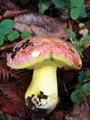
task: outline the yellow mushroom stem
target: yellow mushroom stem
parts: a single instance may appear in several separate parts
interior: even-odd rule
[[[49,112],[52,111],[56,106],[58,102],[58,94],[57,81],[57,77],[56,72],[57,68],[58,67],[49,65],[47,66],[43,66],[39,68],[35,68],[34,71],[33,75],[32,80],[29,87],[28,88],[25,94],[25,98],[26,100],[29,96],[32,101],[31,102],[35,105],[35,109],[36,108],[46,109],[48,113]]]

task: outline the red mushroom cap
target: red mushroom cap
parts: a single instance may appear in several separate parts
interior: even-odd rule
[[[63,67],[67,69],[72,68],[76,69],[80,69],[82,65],[82,63],[80,57],[78,53],[75,49],[71,44],[67,42],[62,40],[59,38],[55,36],[38,36],[30,38],[21,41],[17,43],[16,44],[11,52],[7,54],[7,65],[11,67],[12,68],[16,69],[29,68],[33,68],[37,67],[41,65],[46,65],[51,64],[55,65],[60,68]]]

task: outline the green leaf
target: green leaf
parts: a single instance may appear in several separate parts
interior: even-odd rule
[[[0,24],[0,34],[6,35],[7,34],[12,30],[14,24],[12,20],[8,19],[3,20]]]
[[[16,31],[14,30],[10,32],[7,36],[7,37],[9,41],[13,41],[18,38],[19,38],[19,33]]]
[[[84,0],[71,0],[70,4],[72,8],[73,7],[80,7],[84,4]]]
[[[76,50],[80,53],[84,51],[84,47],[81,47]]]
[[[81,90],[74,90],[76,91],[72,92],[71,96],[71,100],[76,103],[82,101],[80,100],[84,99],[85,96],[84,95]]]
[[[90,35],[86,35],[80,39],[80,46],[83,46],[86,41],[90,41]]]
[[[38,4],[39,12],[40,13],[44,13],[46,9],[47,10],[51,4],[51,1],[50,0],[46,1],[48,0],[40,0]]]
[[[81,83],[80,83],[76,85],[76,90],[79,89],[79,91],[81,87]]]
[[[75,40],[71,41],[71,44],[75,47],[79,47],[77,48],[81,47],[79,45],[79,41],[77,39],[73,39]]]
[[[81,84],[85,79],[86,77],[86,75],[85,71],[81,70],[79,73],[78,79]]]
[[[1,47],[4,43],[4,35],[0,35],[0,45]]]
[[[32,37],[31,34],[30,34],[27,32],[22,32],[21,37],[22,39],[31,38]]]
[[[79,7],[80,13],[80,17],[82,18],[86,18],[87,16],[87,14],[84,7]]]
[[[68,38],[73,40],[76,39],[76,33],[71,30],[72,29],[66,28],[65,30],[66,34],[67,32]]]
[[[89,77],[90,77],[90,70],[87,70],[86,72],[86,76]]]
[[[84,92],[90,92],[90,82],[86,83],[85,84],[81,86],[81,90]]]
[[[74,20],[78,19],[80,15],[80,11],[79,8],[72,8],[70,12],[70,15],[73,20]]]
[[[56,4],[56,8],[61,8],[67,6],[68,6],[68,1],[66,0],[52,0],[52,2],[55,6]]]
[[[81,47],[78,45],[79,43],[78,41],[77,42],[75,41],[74,43],[71,42],[72,45],[73,45],[74,48],[78,51],[78,53],[80,53],[84,51],[84,48],[83,47]],[[76,42],[76,43],[75,42]],[[77,43],[78,43],[78,44]]]

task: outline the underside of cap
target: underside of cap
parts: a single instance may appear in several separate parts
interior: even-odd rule
[[[25,68],[32,69],[37,68],[41,66],[52,65],[56,66],[60,68],[70,69],[74,68],[74,66],[71,62],[71,61],[62,56],[53,55],[49,55],[41,58],[34,59],[33,61],[28,61],[27,63],[18,65],[19,66],[11,66],[11,68],[16,69],[21,69]]]

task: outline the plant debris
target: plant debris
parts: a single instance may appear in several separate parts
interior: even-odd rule
[[[90,120],[90,106],[89,108],[90,102],[90,96],[88,96],[87,99],[86,99],[83,101],[74,105],[73,107],[73,111],[69,114],[71,115],[67,115],[66,118],[68,120]]]
[[[17,16],[14,18],[14,28],[21,32],[28,32],[33,35],[54,35],[59,37],[65,40],[67,39],[67,36],[64,30],[67,26],[67,23],[60,22],[60,21],[45,15],[41,15],[36,13],[27,13],[29,14],[25,14]]]
[[[0,20],[7,18],[11,18],[17,16],[17,15],[25,13],[29,11],[30,10],[6,10],[4,14],[3,12],[3,15],[0,16]]]

